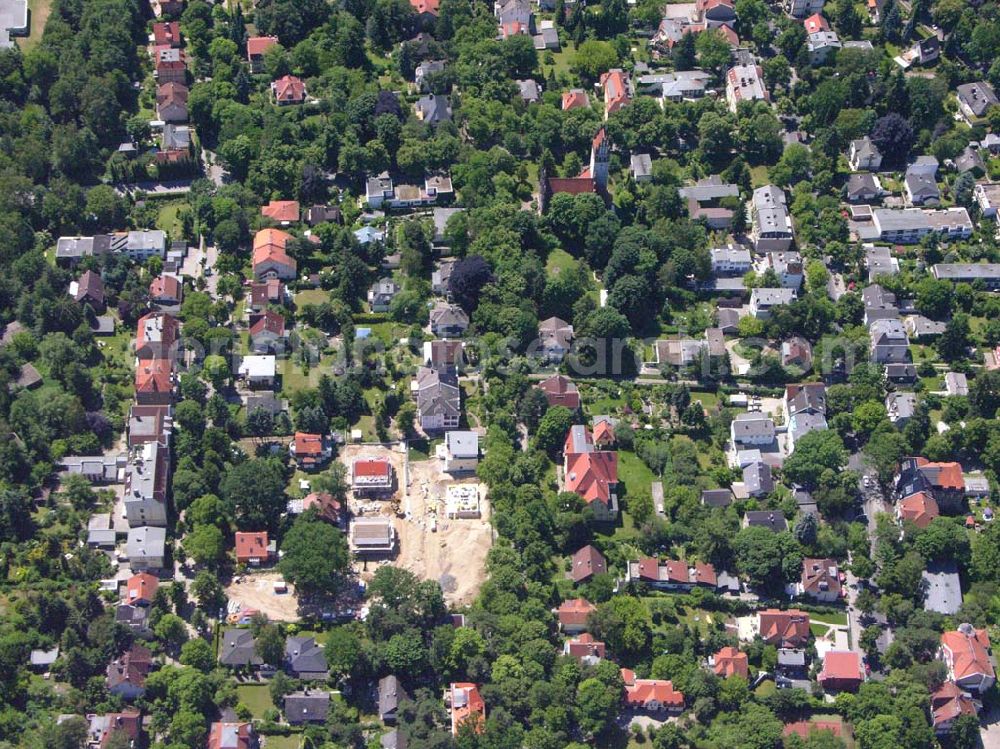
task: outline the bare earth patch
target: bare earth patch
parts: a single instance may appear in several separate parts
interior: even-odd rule
[[[394,559],[383,561],[357,561],[355,567],[361,579],[368,581],[381,564],[391,564],[412,571],[420,578],[440,582],[447,603],[458,606],[471,603],[485,579],[485,561],[493,539],[484,487],[475,476],[452,476],[442,472],[438,459],[408,462],[402,450],[373,445],[351,445],[343,447],[341,459],[349,468],[356,458],[390,459],[396,472],[398,487],[392,498],[387,500],[350,499],[351,510],[356,515],[384,515],[392,517],[398,538],[398,553]],[[455,484],[479,485],[481,518],[448,519],[445,514],[445,487]]]
[[[292,585],[287,584],[287,593],[274,593],[274,583],[283,579],[280,573],[274,570],[247,573],[236,578],[225,590],[230,601],[240,603],[240,611],[252,609],[266,614],[268,618],[274,621],[297,621],[299,617],[297,596]]]

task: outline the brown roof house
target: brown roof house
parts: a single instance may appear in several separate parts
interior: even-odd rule
[[[585,582],[596,575],[607,573],[607,566],[605,558],[592,544],[583,547],[573,554],[572,561],[571,577],[575,583]]]
[[[150,650],[139,645],[133,645],[132,648],[111,662],[107,668],[106,685],[110,693],[120,697],[127,701],[136,699],[144,694],[146,678],[152,666],[152,655]]]
[[[573,381],[562,375],[553,375],[540,382],[538,386],[546,396],[549,406],[561,405],[575,412],[580,406],[580,396],[578,388]]]
[[[258,36],[247,38],[247,55],[252,73],[260,73],[264,71],[264,56],[268,49],[279,44],[279,39],[275,36]]]
[[[83,273],[78,280],[70,282],[69,292],[76,302],[89,305],[96,311],[103,311],[105,307],[105,292],[103,280],[99,274],[88,270]]]
[[[536,353],[547,362],[558,363],[569,353],[574,335],[574,329],[572,325],[557,317],[551,317],[539,323]]]
[[[186,123],[189,117],[188,104],[189,89],[182,83],[170,82],[158,85],[156,97],[157,118],[166,123]]]
[[[596,606],[583,598],[565,600],[555,612],[562,631],[568,634],[577,634],[586,630],[589,615],[596,610]]]
[[[796,649],[804,647],[808,642],[810,637],[810,624],[809,615],[805,612],[794,609],[785,611],[774,609],[769,609],[758,612],[758,631],[761,637],[766,643],[781,648],[787,648]]]
[[[806,596],[822,602],[834,602],[840,598],[842,589],[837,563],[832,559],[817,559],[805,558],[802,563],[801,581],[795,586],[797,595]]]
[[[287,75],[271,83],[271,90],[275,103],[279,106],[299,104],[305,102],[306,92],[305,85],[302,80],[294,76]]]

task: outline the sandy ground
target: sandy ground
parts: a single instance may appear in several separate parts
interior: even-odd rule
[[[288,585],[288,592],[279,594],[273,591],[273,582],[283,579],[279,572],[271,570],[244,574],[238,578],[241,582],[234,582],[226,588],[226,593],[231,602],[239,602],[241,611],[254,609],[266,614],[269,619],[276,621],[297,621],[299,617],[297,597],[291,584]]]
[[[384,562],[362,561],[355,565],[362,580],[368,580],[381,563],[389,563],[412,571],[420,578],[440,582],[447,602],[456,605],[468,604],[473,600],[485,578],[485,560],[492,543],[492,529],[489,523],[489,509],[485,497],[485,489],[474,476],[452,476],[442,473],[438,459],[409,462],[401,451],[375,445],[352,445],[344,447],[341,459],[349,466],[354,459],[375,457],[391,459],[396,471],[398,488],[390,500],[350,499],[351,509],[355,515],[392,515],[398,538],[398,552],[395,558]],[[452,484],[479,484],[481,517],[476,519],[446,519],[444,509],[445,487]]]

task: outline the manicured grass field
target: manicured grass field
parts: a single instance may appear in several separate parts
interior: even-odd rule
[[[295,293],[294,300],[296,306],[300,308],[307,304],[319,304],[329,300],[329,292],[322,289],[309,289]]]
[[[263,742],[264,749],[299,749],[302,742],[302,737],[298,734],[294,734],[287,736],[265,736]]]
[[[572,269],[576,265],[577,261],[567,252],[561,248],[557,248],[551,251],[547,259],[546,270],[549,275],[556,275],[564,270]]]
[[[643,492],[649,492],[651,483],[656,480],[656,476],[635,453],[621,450],[618,453],[618,471],[621,482],[625,484],[628,494],[633,495]]]
[[[179,201],[164,202],[160,207],[157,222],[157,227],[167,232],[171,237],[176,238],[182,236],[182,225],[179,217],[179,213],[184,203]]]
[[[831,625],[843,626],[847,626],[847,615],[843,612],[837,612],[832,614],[823,614],[809,613],[810,620],[814,622],[819,622]]]
[[[263,718],[265,711],[273,707],[268,686],[255,684],[245,684],[237,686],[238,701],[246,705],[251,711],[253,717],[259,719]]]

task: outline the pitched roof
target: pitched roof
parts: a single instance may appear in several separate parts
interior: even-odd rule
[[[302,432],[295,432],[294,439],[295,454],[298,459],[305,456],[319,456],[323,454],[324,446],[324,440],[322,435]]]
[[[795,648],[804,646],[810,637],[809,616],[806,612],[795,609],[784,611],[773,609],[768,609],[758,612],[760,635],[765,642],[782,647],[791,647]]]
[[[285,318],[280,314],[270,310],[266,310],[263,312],[252,316],[249,331],[252,338],[259,336],[266,332],[271,333],[279,337],[283,336],[285,332]]]
[[[612,488],[618,483],[617,452],[597,451],[567,456],[566,490],[577,493],[588,503],[599,501],[607,505],[611,503]]]
[[[152,664],[152,654],[150,650],[139,645],[133,645],[130,649],[109,664],[107,669],[106,680],[109,689],[114,689],[119,686],[128,685],[139,688],[143,688]]]
[[[128,579],[126,586],[126,603],[133,604],[143,603],[147,604],[151,603],[155,594],[158,589],[159,581],[155,576],[145,572],[141,572]]]
[[[247,560],[254,558],[266,558],[268,555],[268,534],[265,530],[260,532],[236,532],[235,537],[235,544],[236,556],[238,561]]]
[[[994,668],[989,656],[990,641],[986,629],[974,629],[967,625],[961,625],[961,629],[945,632],[941,636],[941,643],[943,648],[950,651],[952,659],[952,672],[955,679],[961,679],[980,674],[991,677],[995,676]]]
[[[277,101],[282,102],[298,102],[304,100],[305,96],[305,86],[302,80],[294,76],[287,75],[271,83],[271,88]]]
[[[903,498],[899,503],[898,508],[899,514],[902,520],[909,520],[920,528],[926,528],[934,518],[940,514],[937,502],[930,494],[920,491]]]
[[[261,212],[262,216],[270,218],[275,221],[280,222],[298,222],[300,215],[300,207],[298,201],[290,200],[275,201],[273,200],[261,208]]]
[[[631,670],[623,668],[621,672],[625,686],[625,701],[628,705],[642,707],[655,703],[674,708],[683,707],[684,703],[684,695],[674,689],[671,681],[655,679],[637,679]]]
[[[839,595],[841,588],[837,563],[832,559],[823,559],[805,558],[802,563],[801,582],[804,593],[815,594],[831,592]]]
[[[566,626],[574,626],[581,627],[586,626],[589,615],[596,610],[596,606],[583,598],[577,598],[564,601],[557,610],[557,617],[561,625]]]
[[[256,666],[262,664],[262,660],[256,651],[255,641],[251,630],[243,628],[230,627],[223,630],[218,656],[221,664],[236,667],[252,665]]]
[[[807,34],[808,34],[831,30],[829,24],[820,12],[806,18],[804,22],[805,30]]]
[[[953,721],[962,715],[978,716],[978,709],[976,703],[969,694],[960,688],[952,681],[945,681],[931,696],[931,708],[932,722],[935,727]]]
[[[172,374],[172,363],[169,359],[158,358],[152,359],[140,360],[136,368],[134,383],[135,392],[144,394],[163,393],[170,393],[173,387]]]
[[[154,278],[150,285],[149,290],[151,298],[155,300],[161,298],[180,299],[182,294],[182,284],[179,278],[175,276],[167,274],[162,274]]]
[[[207,749],[251,749],[253,742],[253,729],[251,723],[216,722],[211,724],[207,742]]]
[[[76,291],[73,298],[78,302],[88,298],[99,304],[103,304],[105,298],[104,285],[103,280],[100,275],[92,271],[88,270],[81,275],[77,282]]]
[[[578,636],[566,642],[565,653],[578,659],[586,657],[594,657],[603,659],[606,654],[606,646],[604,642],[598,641],[589,633],[583,633]]]
[[[828,680],[842,680],[849,681],[854,680],[861,681],[865,677],[862,668],[860,655],[853,651],[842,651],[830,650],[825,653],[823,659],[823,666],[817,678],[821,682]]]
[[[568,110],[576,108],[586,108],[590,107],[590,102],[586,92],[582,89],[572,89],[566,92],[563,92],[561,105],[563,110]]]
[[[736,648],[728,646],[718,651],[715,655],[714,660],[713,670],[716,675],[724,678],[735,675],[741,676],[745,678],[748,676],[748,658],[747,654],[740,651]]]
[[[255,56],[262,55],[271,47],[279,44],[279,39],[275,36],[256,36],[247,39],[247,50],[248,56]]]
[[[410,0],[411,7],[419,14],[430,14],[435,16],[438,15],[440,0]]]
[[[181,41],[180,23],[174,21],[168,22],[158,22],[153,24],[154,45],[165,45],[172,46],[179,45]]]
[[[457,735],[460,726],[465,723],[469,723],[477,734],[485,729],[486,707],[477,685],[472,683],[452,683],[450,687],[451,695],[451,712],[452,734]]]
[[[308,636],[295,636],[286,638],[285,653],[289,669],[297,675],[308,674],[321,674],[327,672],[328,667],[324,649],[316,643],[315,638]]]

